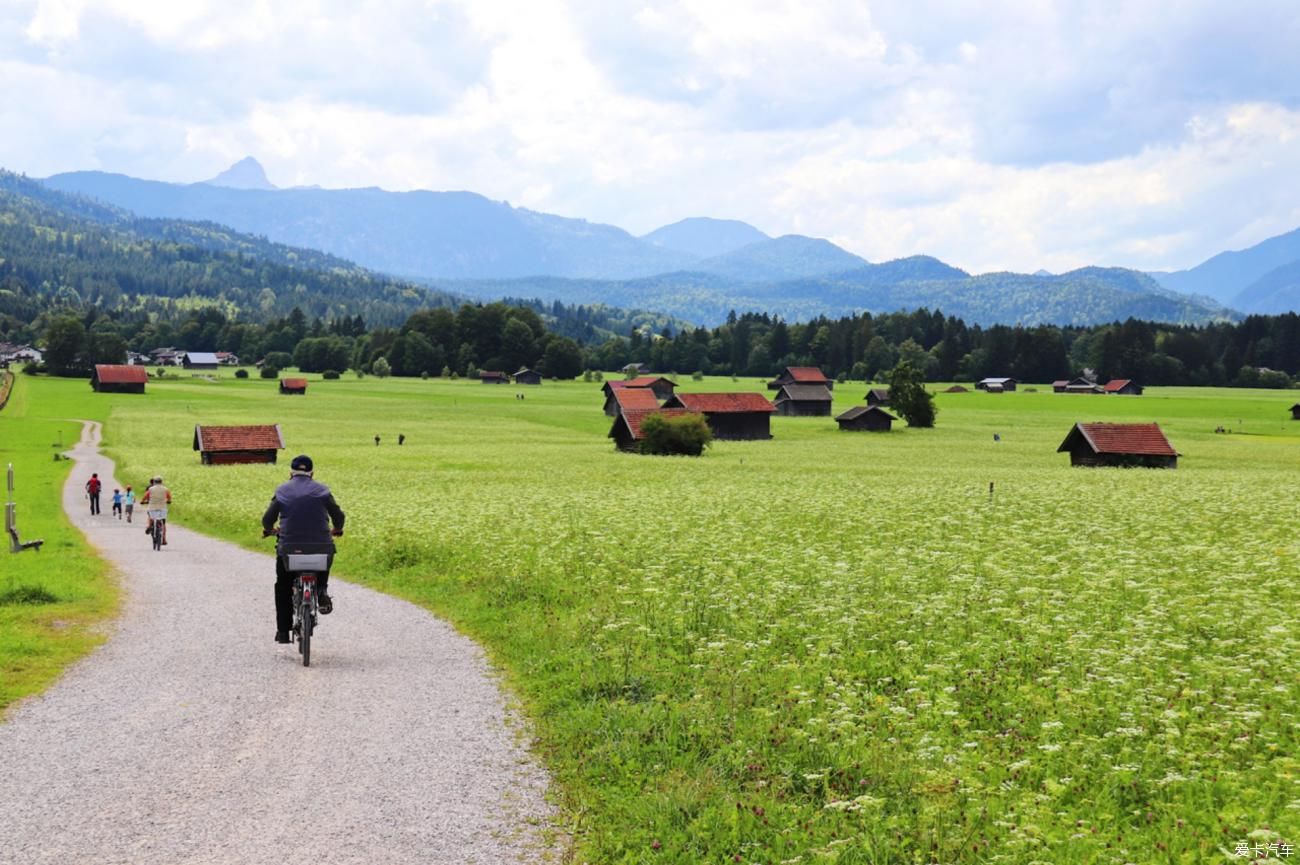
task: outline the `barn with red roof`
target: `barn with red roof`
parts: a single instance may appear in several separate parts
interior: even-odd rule
[[[92,388],[97,392],[144,393],[148,377],[147,370],[141,366],[96,364],[90,382]]]
[[[605,396],[604,413],[612,417],[618,415],[619,405],[613,396],[617,390],[630,389],[648,390],[653,394],[657,404],[671,397],[678,384],[672,380],[658,376],[640,376],[635,378],[624,380],[614,380],[605,382],[602,387],[602,392]]]
[[[776,391],[787,385],[819,385],[833,390],[833,382],[817,367],[793,367],[788,367],[772,381],[768,382],[768,389]]]
[[[1146,424],[1098,423],[1076,423],[1057,451],[1069,452],[1072,466],[1106,466],[1176,468],[1179,454],[1173,447],[1158,424],[1153,422]]]
[[[305,395],[307,390],[308,382],[306,378],[281,378],[279,385],[279,393],[284,394]]]
[[[732,393],[677,393],[664,403],[666,409],[680,408],[703,414],[715,438],[721,440],[760,440],[772,438],[770,427],[770,417],[777,411],[772,403],[761,394],[750,392]]]
[[[1134,382],[1130,379],[1112,379],[1105,385],[1103,389],[1106,394],[1135,395],[1141,395],[1143,391],[1142,387]]]
[[[613,438],[618,449],[628,451],[636,451],[643,439],[642,425],[646,418],[657,414],[666,417],[674,417],[691,415],[696,413],[683,409],[663,409],[657,407],[653,409],[634,409],[621,412],[615,419],[608,437]]]
[[[200,452],[202,463],[206,465],[261,463],[277,463],[277,451],[285,447],[279,425],[218,426],[197,425],[194,432],[193,449]]]

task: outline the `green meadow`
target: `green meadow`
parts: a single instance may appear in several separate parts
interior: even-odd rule
[[[0,446],[24,459],[24,529],[56,541],[42,553],[19,556],[19,583],[45,585],[67,603],[111,604],[111,591],[77,593],[60,575],[84,569],[103,579],[55,514],[62,467],[49,459],[51,436],[75,429],[56,417],[104,417],[106,444],[125,483],[161,472],[174,492],[174,520],[261,550],[259,517],[294,453],[309,453],[349,516],[336,573],[427,606],[485,645],[534,724],[539,752],[554,775],[575,862],[1101,863],[1233,861],[1237,843],[1300,843],[1300,566],[1294,523],[1300,424],[1288,420],[1294,395],[1278,391],[1150,389],[1140,398],[1034,392],[939,394],[936,429],[842,434],[830,418],[773,418],[773,441],[716,444],[700,459],[643,457],[614,451],[598,382],[524,388],[432,379],[312,381],[306,397],[278,396],[274,382],[224,375],[150,382],[147,396],[91,395],[83,382],[26,379],[0,418]],[[1177,470],[1073,469],[1057,448],[1075,421],[1159,421],[1182,456]],[[202,467],[190,443],[197,424],[280,423],[288,447],[279,466]],[[763,389],[754,379],[679,380],[684,391]],[[32,639],[49,634],[48,609],[0,606],[0,615],[31,615]],[[863,400],[865,385],[837,385],[836,413]]]

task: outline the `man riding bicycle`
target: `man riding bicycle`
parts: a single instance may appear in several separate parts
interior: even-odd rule
[[[163,485],[161,476],[156,476],[151,479],[150,484],[140,499],[141,504],[145,506],[148,518],[146,534],[151,536],[154,530],[155,521],[160,521],[161,535],[160,544],[167,545],[166,534],[166,519],[169,506],[171,502],[171,491]]]
[[[328,487],[313,479],[313,461],[305,454],[292,459],[290,479],[278,487],[262,520],[264,536],[278,533],[276,565],[275,601],[277,622],[276,643],[290,643],[289,632],[293,622],[292,597],[294,575],[286,570],[281,553],[285,547],[300,544],[329,545],[328,564],[332,565],[334,547],[332,539],[343,534],[345,516]],[[324,616],[332,612],[332,601],[327,592],[328,566],[326,571],[317,577],[317,599],[319,612]],[[278,532],[274,526],[279,519]]]

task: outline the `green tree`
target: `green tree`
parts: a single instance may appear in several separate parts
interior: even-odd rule
[[[644,454],[700,456],[712,441],[712,433],[702,415],[693,413],[669,417],[656,413],[648,416],[641,422],[642,440],[639,451]]]
[[[391,372],[391,367],[387,360],[382,356],[377,358],[373,361],[372,368],[373,374],[381,378],[387,377]]]
[[[511,318],[505,323],[501,338],[501,355],[504,361],[505,371],[510,372],[530,365],[536,361],[536,346],[533,332],[529,325],[517,318]]]
[[[557,379],[569,379],[574,378],[582,372],[583,364],[581,349],[577,342],[567,337],[552,338],[546,347],[542,363],[544,374]]]
[[[57,375],[79,375],[85,372],[84,356],[86,345],[86,329],[79,319],[65,316],[53,320],[46,330],[45,340],[46,344],[45,361],[51,372]]]
[[[127,344],[123,337],[115,331],[109,330],[97,330],[90,333],[86,340],[86,356],[89,364],[125,364],[127,357]]]
[[[906,362],[900,362],[892,371],[890,377],[890,405],[906,420],[908,427],[934,427],[937,410],[932,395],[924,388],[924,375]]]

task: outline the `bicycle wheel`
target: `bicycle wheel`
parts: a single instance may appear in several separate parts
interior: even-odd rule
[[[310,645],[312,630],[311,607],[310,600],[304,598],[299,608],[300,628],[300,651],[303,657],[303,666],[307,668],[310,664]]]
[[[160,551],[162,544],[164,520],[156,520],[154,524],[153,537],[152,543],[154,551]]]

